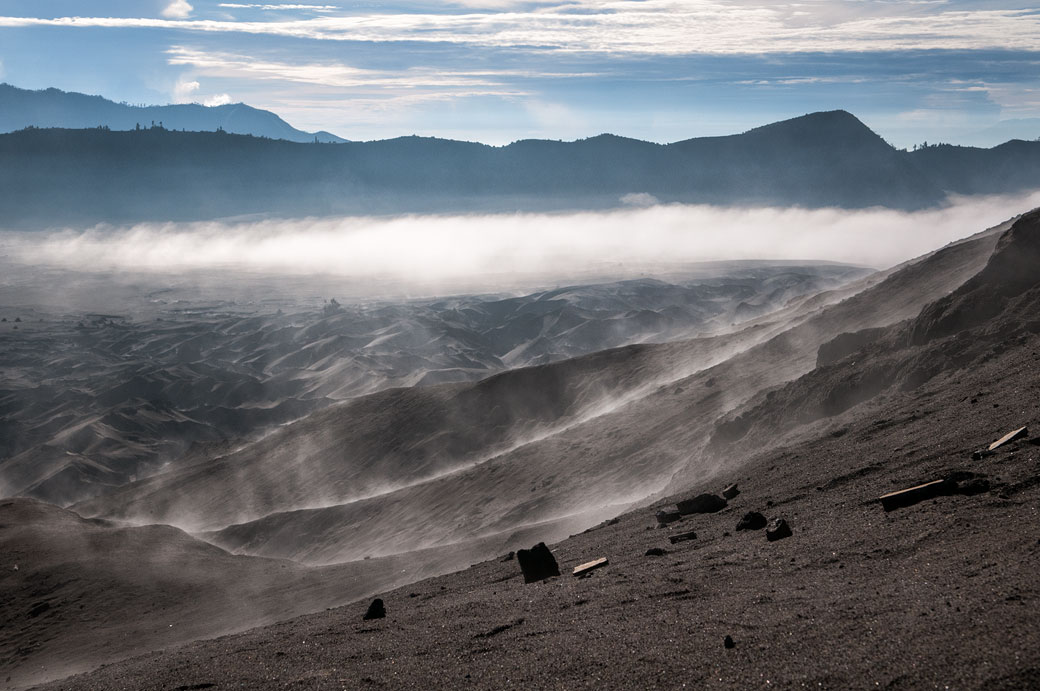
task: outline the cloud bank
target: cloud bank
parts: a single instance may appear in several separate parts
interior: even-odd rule
[[[1021,9],[953,9],[940,5],[888,5],[882,12],[872,5],[858,9],[846,3],[825,3],[811,12],[792,10],[791,6],[714,0],[583,0],[522,11],[506,7],[502,12],[487,9],[462,12],[379,12],[256,20],[188,18],[194,8],[184,0],[175,0],[163,12],[165,19],[142,17],[0,17],[0,27],[51,26],[65,27],[160,28],[194,32],[244,33],[318,40],[443,43],[502,48],[540,47],[568,53],[663,55],[934,50],[1040,50],[1040,13]]]
[[[280,274],[321,274],[410,284],[478,287],[484,281],[489,289],[515,278],[563,281],[590,274],[619,277],[677,269],[681,264],[707,261],[752,259],[837,261],[882,268],[910,259],[999,223],[1040,204],[1040,192],[1028,197],[961,200],[943,209],[909,213],[883,209],[855,211],[665,205],[604,212],[538,214],[272,220],[250,223],[145,224],[123,229],[7,234],[0,237],[0,252],[18,263],[93,271],[145,271],[236,270]]]

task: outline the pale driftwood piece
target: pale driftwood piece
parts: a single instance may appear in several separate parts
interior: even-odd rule
[[[945,480],[940,479],[912,487],[882,495],[880,500],[885,511],[890,511],[895,509],[912,505],[924,500],[938,496],[944,493],[947,484]]]
[[[573,570],[573,575],[577,577],[583,576],[589,573],[593,570],[609,564],[608,558],[604,557],[576,566]]]
[[[1028,428],[1024,426],[1005,435],[989,445],[988,450],[992,451],[1009,442],[1025,436],[1028,434]]]

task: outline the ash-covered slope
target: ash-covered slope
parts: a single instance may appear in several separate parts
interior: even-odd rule
[[[272,622],[360,597],[388,579],[400,581],[403,563],[372,560],[360,564],[310,569],[287,561],[234,556],[167,525],[131,527],[100,520],[87,520],[69,511],[30,499],[0,499],[0,684],[6,689],[60,677],[137,653]]]
[[[820,366],[749,407],[754,414],[742,440],[724,445],[724,462],[712,479],[687,485],[683,492],[552,546],[564,575],[526,585],[514,560],[500,559],[383,594],[388,616],[376,624],[360,621],[366,602],[166,653],[149,655],[48,687],[67,689],[263,686],[273,680],[292,688],[329,688],[357,683],[392,688],[595,688],[694,687],[1031,689],[1040,684],[1040,590],[1035,508],[1040,500],[1040,410],[1040,334],[1034,326],[1040,275],[1028,272],[1040,237],[1040,217],[1033,212],[998,239],[993,234],[951,247],[888,277],[886,296],[895,299],[955,265],[970,273],[948,296],[936,295],[920,313],[857,338],[847,337],[825,349]],[[825,417],[800,420],[791,414],[879,362],[888,367],[943,355],[946,347],[967,357],[951,358],[930,377],[911,386],[897,385]],[[654,513],[699,492],[715,492],[735,481],[741,491],[718,513],[693,515],[659,529]],[[885,493],[941,479],[945,491],[888,513],[877,499]],[[791,536],[771,542],[761,529],[736,530],[741,517],[752,510],[789,522]],[[610,562],[584,579],[569,576],[572,567],[605,556]],[[1031,432],[990,452],[973,453],[1023,425]],[[965,309],[979,299],[990,303],[984,310]],[[697,537],[673,543],[668,538],[692,532]]]
[[[945,372],[970,369],[1030,340],[1040,329],[1040,209],[1021,216],[1001,237],[985,267],[953,292],[929,304],[915,318],[884,328],[844,334],[821,347],[815,371],[781,388],[760,394],[755,400],[730,414],[716,429],[711,443],[718,453],[747,452],[762,445],[762,439],[798,433],[798,426],[840,414],[870,399],[896,390],[910,392]]]
[[[394,387],[476,380],[507,368],[549,362],[629,343],[670,341],[716,330],[779,307],[795,297],[833,287],[867,273],[850,266],[743,263],[708,264],[673,282],[646,279],[569,286],[523,295],[462,296],[422,300],[325,302],[310,296],[330,286],[290,285],[283,279],[230,276],[228,284],[205,287],[212,275],[196,275],[203,288],[189,289],[161,276],[129,277],[136,297],[126,297],[104,279],[55,269],[43,272],[10,265],[11,285],[0,286],[0,297],[16,301],[35,289],[49,296],[55,284],[111,298],[102,300],[106,313],[71,313],[67,307],[0,308],[0,414],[0,494],[31,496],[60,505],[78,501],[146,475],[228,451],[228,447],[348,398]]]
[[[795,379],[815,367],[817,347],[844,332],[892,324],[916,315],[923,306],[949,293],[984,267],[999,234],[998,229],[948,247],[918,261],[837,292],[810,298],[725,337],[613,350],[545,366],[509,371],[478,383],[384,392],[321,412],[226,456],[141,481],[77,507],[86,514],[178,523],[192,529],[217,530],[207,538],[232,550],[325,563],[507,535],[532,523],[593,522],[588,510],[638,501],[665,488],[675,473],[685,485],[709,475],[728,460],[703,450],[718,420],[762,391]],[[547,540],[566,536],[546,527]]]

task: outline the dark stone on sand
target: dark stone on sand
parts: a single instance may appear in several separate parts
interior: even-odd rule
[[[737,483],[733,483],[728,486],[722,490],[722,495],[724,499],[729,500],[735,497],[740,494],[740,490],[738,488]]]
[[[669,537],[669,541],[673,544],[675,544],[686,541],[692,540],[697,538],[696,532],[692,531],[687,531],[689,532],[680,533]]]
[[[560,575],[558,564],[555,558],[547,546],[543,543],[539,543],[528,550],[521,549],[515,554],[523,573],[525,583],[531,583]]]
[[[500,562],[507,562],[512,561],[515,557],[515,551],[510,551],[509,553],[503,556],[500,560]]]
[[[767,540],[771,542],[783,539],[792,536],[792,530],[784,518],[776,518],[767,525],[766,530],[766,534]]]
[[[736,527],[736,531],[751,530],[759,530],[766,527],[767,523],[766,517],[762,514],[758,512],[748,512],[741,518]]]
[[[384,618],[386,614],[384,604],[381,598],[374,599],[363,617],[363,620],[370,620]]]
[[[978,450],[972,453],[972,460],[981,460],[985,458],[994,454],[995,453],[986,449]]]
[[[705,493],[677,503],[678,512],[684,515],[702,513],[711,513],[719,511],[727,506],[727,501],[723,498],[717,495]]]
[[[654,547],[649,549],[645,552],[645,556],[664,556],[667,552],[662,548],[658,547]]]
[[[656,518],[659,525],[666,525],[681,519],[681,514],[677,511],[671,511],[661,510],[656,513]]]
[[[724,648],[729,649],[735,648],[736,644],[730,635],[726,635],[724,639]]]
[[[987,492],[991,489],[991,484],[989,480],[983,477],[977,477],[969,479],[963,480],[956,482],[956,493],[970,496]]]

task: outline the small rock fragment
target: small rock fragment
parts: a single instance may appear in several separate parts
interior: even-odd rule
[[[661,510],[656,513],[656,517],[659,526],[667,525],[681,519],[681,514],[677,511],[673,511]]]
[[[735,648],[735,643],[730,635],[726,635],[724,639],[724,648],[729,649]]]
[[[759,530],[767,526],[767,518],[761,513],[752,511],[745,514],[737,524],[736,531],[751,530]]]
[[[381,598],[374,599],[363,617],[363,620],[370,620],[384,618],[386,614],[384,604]]]
[[[555,558],[547,546],[540,542],[529,550],[522,549],[516,552],[516,557],[524,576],[525,583],[531,583],[543,580],[547,578],[560,575],[558,564]]]
[[[740,494],[737,483],[734,483],[729,485],[722,490],[722,496],[727,500],[733,499],[735,497]]]
[[[699,513],[711,513],[719,511],[727,506],[727,500],[717,495],[704,493],[692,498],[678,502],[677,507],[679,513],[685,515]]]
[[[645,556],[664,556],[667,552],[663,548],[657,547],[653,547],[646,550]]]
[[[989,456],[993,455],[993,452],[985,449],[974,451],[971,456],[972,460],[981,460]]]
[[[669,537],[669,541],[673,544],[691,540],[696,539],[696,533],[693,531],[687,531],[689,532],[680,533]]]
[[[577,566],[573,570],[573,575],[577,577],[583,577],[589,575],[591,571],[610,564],[607,558],[603,557]]]
[[[792,530],[784,518],[776,518],[767,525],[766,530],[766,536],[768,541],[772,542],[792,536]]]
[[[991,484],[989,480],[983,477],[978,477],[960,481],[956,483],[956,493],[970,496],[987,492],[991,489]]]
[[[512,561],[515,557],[515,551],[511,551],[507,554],[500,558],[499,562],[507,562]]]

